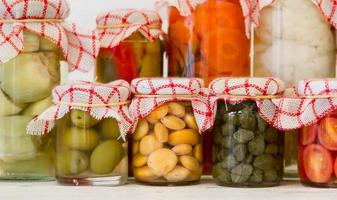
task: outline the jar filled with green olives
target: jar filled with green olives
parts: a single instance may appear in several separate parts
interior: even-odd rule
[[[68,56],[83,51],[92,52],[91,47],[83,45],[81,49],[75,48],[70,48],[66,51],[69,47],[68,38],[78,34],[88,35],[84,32],[78,33],[72,30],[68,30],[68,27],[64,20],[69,14],[69,8],[67,2],[63,0],[49,0],[45,1],[21,0],[17,1],[12,0],[5,2],[0,2],[0,15],[6,19],[1,19],[0,40],[3,41],[0,47],[0,92],[0,180],[51,180],[55,179],[54,167],[55,149],[55,133],[41,136],[31,136],[26,133],[26,127],[30,120],[41,113],[52,104],[51,92],[54,86],[60,83],[61,78],[60,67],[60,61],[67,57],[66,61],[74,69],[94,62],[94,56],[89,57],[86,55],[82,57],[85,61],[79,58],[76,65]],[[97,40],[93,40],[93,44],[99,43]],[[85,39],[77,38],[78,42]],[[39,12],[43,9],[48,12]],[[53,5],[59,5],[56,9]]]
[[[213,96],[211,100],[214,104],[213,150],[212,158],[213,162],[213,175],[214,179],[218,185],[238,187],[266,187],[279,185],[282,179],[283,173],[283,155],[284,137],[282,133],[268,124],[266,120],[269,120],[270,111],[274,108],[271,103],[271,99],[276,97],[283,92],[284,86],[282,82],[273,78],[221,78],[214,81],[210,84],[210,92]]]
[[[207,104],[203,102],[200,98],[195,96],[200,92],[203,83],[200,79],[169,78],[165,79],[135,79],[132,83],[132,90],[135,96],[130,106],[131,115],[138,121],[132,136],[132,170],[136,181],[146,184],[155,185],[185,185],[198,182],[201,179],[203,162],[201,133],[207,128]]]
[[[86,82],[77,82],[69,84],[57,86],[53,92],[53,98],[55,105],[46,110],[43,114],[39,116],[30,123],[28,128],[32,133],[41,134],[47,132],[56,124],[55,132],[56,136],[56,171],[57,181],[62,184],[69,185],[99,185],[108,186],[121,185],[126,183],[128,175],[128,155],[127,134],[132,124],[132,120],[128,114],[128,108],[130,93],[131,95],[129,84],[124,81],[117,81],[106,85]]]
[[[163,55],[164,51],[162,38],[163,32],[161,29],[162,21],[158,13],[148,10],[122,9],[101,14],[97,18],[97,28],[101,45],[97,61],[96,74],[96,81],[104,83],[120,79],[130,82],[137,77],[162,77],[163,73]]]

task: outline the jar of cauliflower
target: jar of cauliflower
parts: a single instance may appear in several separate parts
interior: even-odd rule
[[[197,123],[195,111],[197,108],[190,102],[199,101],[198,98],[193,97],[194,92],[197,91],[201,80],[197,79],[175,79],[153,79],[149,81],[136,79],[132,86],[134,91],[138,91],[130,106],[131,113],[138,121],[132,136],[132,164],[133,174],[136,180],[145,184],[158,185],[184,185],[194,183],[200,180],[202,173],[203,160],[202,151],[202,141],[200,133],[199,124]],[[152,86],[153,90],[151,95],[146,95],[145,90],[150,87],[143,87],[148,84]],[[190,84],[190,88],[184,87]]]
[[[320,5],[316,5],[313,1],[303,0],[277,0],[271,4],[264,7],[260,12],[260,24],[255,28],[254,65],[254,76],[263,77],[275,77],[279,78],[285,82],[286,86],[290,88],[300,80],[312,78],[324,78],[335,77],[336,59],[336,50],[335,31],[321,10]],[[297,170],[297,141],[298,135],[296,130],[291,132],[286,132],[285,163],[285,179],[298,179]]]

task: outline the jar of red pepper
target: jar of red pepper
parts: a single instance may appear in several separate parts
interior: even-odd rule
[[[161,37],[163,33],[161,29],[162,21],[159,15],[155,11],[145,10],[123,9],[100,14],[97,18],[97,29],[99,33],[99,37],[101,44],[99,55],[97,60],[96,77],[97,81],[105,83],[119,79],[123,79],[129,82],[138,77],[162,77],[163,55],[163,43]]]

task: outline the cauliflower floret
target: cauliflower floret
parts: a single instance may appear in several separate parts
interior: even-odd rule
[[[289,86],[299,80],[306,78],[315,78],[334,77],[335,73],[336,55],[336,45],[334,32],[329,24],[319,10],[311,1],[305,0],[278,0],[273,4],[263,9],[261,13],[260,26],[255,30],[254,72],[255,76],[275,76],[280,78],[286,82]]]

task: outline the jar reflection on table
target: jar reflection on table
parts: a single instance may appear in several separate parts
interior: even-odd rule
[[[26,128],[29,122],[35,117],[40,114],[52,104],[51,97],[51,92],[53,87],[60,83],[60,62],[63,58],[59,47],[47,39],[27,30],[23,30],[24,46],[23,51],[15,57],[0,66],[0,77],[1,81],[0,100],[0,179],[9,180],[53,180],[55,177],[54,168],[55,146],[55,134],[51,133],[43,136],[31,136],[27,134]]]
[[[235,77],[248,76],[250,72],[250,61],[249,57],[250,49],[250,42],[246,36],[244,18],[239,1],[221,0],[209,0],[197,6],[190,16],[185,17],[181,16],[177,8],[173,7],[169,7],[169,30],[168,34],[169,42],[169,76],[190,77],[195,77],[204,78],[206,86],[215,78],[220,77],[237,76]]]
[[[335,77],[336,55],[336,50],[335,31],[321,12],[319,8],[311,1],[303,0],[294,1],[292,0],[276,0],[273,4],[266,7],[261,11],[260,22],[259,26],[255,28],[254,61],[254,76],[266,77],[271,76],[279,78],[285,82],[288,87],[293,87],[300,80],[314,78],[324,78]],[[285,179],[298,179],[297,166],[297,145],[298,131],[285,132],[286,141],[285,154]]]
[[[173,102],[161,106],[144,119],[139,120],[135,131],[132,136],[133,140],[133,157],[132,161],[133,169],[133,174],[136,180],[142,183],[153,185],[184,185],[194,183],[200,180],[202,173],[202,143],[191,105],[189,102]]]
[[[218,110],[216,115],[216,119],[213,131],[213,177],[218,185],[238,187],[266,187],[279,185],[283,176],[283,154],[284,136],[260,117],[257,106],[255,102],[245,102],[235,105],[227,104],[221,100],[218,104]]]
[[[125,184],[128,176],[128,163],[127,142],[122,139],[119,131],[118,122],[114,119],[104,119],[100,121],[97,120],[92,117],[86,112],[78,110],[72,110],[70,114],[58,121],[56,129],[57,139],[57,146],[56,167],[57,181],[62,184],[69,185],[93,185],[112,186]]]

